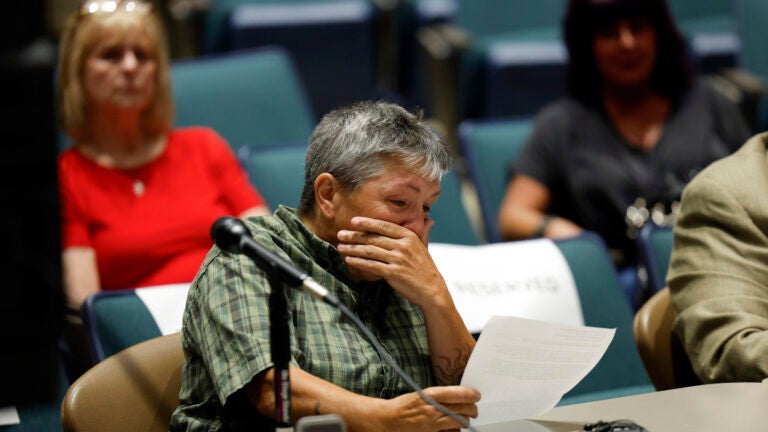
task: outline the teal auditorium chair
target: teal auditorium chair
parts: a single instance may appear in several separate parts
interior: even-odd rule
[[[687,41],[700,70],[705,73],[713,73],[727,67],[732,67],[736,65],[741,51],[741,44],[736,29],[736,20],[734,8],[734,0],[668,0],[670,11]]]
[[[247,146],[241,148],[238,154],[238,158],[248,174],[250,181],[259,191],[271,209],[275,209],[281,204],[294,208],[298,205],[304,182],[304,162],[307,145],[271,147],[255,147]]]
[[[530,115],[546,104],[564,93],[566,55],[560,39],[560,22],[567,0],[531,0],[511,2],[507,0],[456,0],[458,7],[455,23],[467,32],[471,39],[470,47],[462,54],[459,81],[462,118],[474,118]]]
[[[140,298],[136,294],[134,289],[127,290],[101,291],[88,297],[82,308],[83,319],[94,359],[97,363],[118,352],[130,346],[162,335],[161,331],[155,321],[150,312]]]
[[[491,242],[496,242],[501,240],[498,228],[497,217],[501,203],[505,194],[508,182],[508,169],[523,147],[532,129],[533,123],[531,118],[485,121],[466,120],[459,125],[459,145],[461,153],[465,160],[469,178],[473,183],[477,192],[481,214],[487,238]]]
[[[468,47],[454,46],[454,54],[460,57],[457,86],[459,90],[459,116],[463,119],[530,115],[565,92],[565,79],[567,56],[561,33],[561,23],[566,10],[567,0],[444,0],[455,4],[455,16],[448,20],[466,33],[469,39]],[[731,0],[669,0],[670,9],[690,47],[690,52],[702,71],[708,73],[734,65],[739,52],[739,39],[736,35]]]
[[[433,0],[437,3],[443,3],[441,10],[453,12],[453,16],[443,18],[434,29],[424,29],[420,33],[431,36],[427,40],[432,41],[436,39],[442,42],[421,43],[429,54],[429,60],[437,64],[426,79],[436,83],[430,87],[430,105],[446,105],[446,101],[441,100],[447,87],[454,93],[455,115],[458,119],[518,116],[529,116],[564,93],[566,55],[560,39],[560,21],[567,0],[526,0],[522,1],[494,0]],[[433,76],[449,76],[455,81],[447,84],[435,80]],[[452,126],[452,120],[442,120]],[[463,38],[455,35],[466,34]]]
[[[225,0],[212,3],[208,16],[205,39],[207,52],[216,52],[245,49],[268,45],[280,46],[290,52],[306,90],[315,113],[321,115],[339,106],[377,97],[377,9],[371,0]]]
[[[430,242],[435,242],[466,245],[475,245],[483,243],[473,226],[464,204],[461,179],[455,171],[449,171],[443,178],[441,182],[441,196],[431,208],[430,217],[435,220],[435,224],[430,233]]]
[[[203,125],[212,127],[227,140],[235,152],[243,145],[271,146],[304,143],[310,135],[314,126],[315,119],[290,56],[284,49],[276,47],[267,47],[258,49],[206,56],[175,62],[172,66],[172,85],[176,111],[175,126]]]
[[[649,295],[652,295],[662,289],[666,286],[666,277],[673,245],[673,231],[672,227],[666,226],[659,226],[651,223],[646,225],[642,228],[636,241],[638,249],[640,261],[648,273]]]
[[[61,404],[68,389],[70,384],[67,378],[67,375],[62,364],[59,374],[59,380],[57,393],[53,400],[40,402],[35,404],[16,407],[20,422],[19,424],[0,426],[0,432],[58,432],[62,431],[61,416]]]
[[[203,38],[203,51],[207,53],[212,53],[223,52],[231,50],[230,31],[230,22],[232,18],[232,12],[239,7],[245,5],[253,4],[257,5],[262,4],[279,4],[296,5],[319,4],[326,3],[330,0],[219,0],[210,3],[210,7],[205,17],[205,26]]]
[[[601,238],[593,233],[587,232],[569,239],[556,240],[555,243],[564,256],[572,273],[579,296],[586,326],[590,326],[616,329],[615,336],[603,357],[592,371],[561,400],[560,405],[565,405],[650,392],[655,390],[637,350],[634,338],[633,327],[634,314],[625,298],[614,267],[608,255],[606,246]]]
[[[741,43],[741,55],[739,59],[739,67],[758,76],[763,80],[768,80],[768,51],[765,44],[765,29],[768,22],[768,3],[764,0],[734,0],[734,6],[736,18],[736,30]],[[755,132],[761,132],[768,129],[768,98],[763,96],[755,120]]]

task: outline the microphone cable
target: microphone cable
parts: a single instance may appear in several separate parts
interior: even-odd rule
[[[400,378],[407,384],[425,401],[443,414],[458,422],[462,427],[472,432],[478,432],[475,428],[469,424],[470,422],[435,400],[424,392],[422,388],[397,364],[381,345],[373,334],[359,318],[359,317],[334,297],[329,303],[337,307],[347,318],[351,319],[370,341],[381,357],[383,357],[387,364],[392,367]]]

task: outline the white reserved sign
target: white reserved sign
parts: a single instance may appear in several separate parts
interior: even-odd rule
[[[180,332],[182,327],[183,314],[190,285],[188,282],[181,284],[175,284],[141,288],[135,290],[136,295],[140,298],[154,319],[162,334],[165,335]]]
[[[474,333],[480,332],[492,315],[513,316],[538,320],[559,324],[584,325],[584,321],[578,293],[569,267],[561,252],[550,239],[537,239],[472,246],[468,246],[439,243],[430,243],[428,249],[436,265],[446,281],[456,306],[468,329]]]

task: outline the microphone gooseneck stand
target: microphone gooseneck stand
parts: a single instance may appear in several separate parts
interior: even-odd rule
[[[289,317],[287,302],[283,291],[279,289],[282,285],[276,269],[268,269],[268,278],[271,289],[269,297],[270,341],[270,352],[274,367],[273,371],[274,377],[273,387],[275,399],[275,420],[277,429],[290,428],[292,423],[290,377],[289,369],[290,353],[290,332],[288,323]]]
[[[300,288],[314,297],[336,307],[360,329],[388,365],[425,401],[442,413],[472,432],[477,432],[467,421],[426,394],[423,390],[392,358],[381,345],[373,334],[358,317],[326,289],[313,280],[309,275],[251,238],[249,230],[242,221],[233,217],[222,217],[215,222],[211,229],[211,236],[215,244],[221,249],[231,253],[244,254],[250,258],[261,268],[267,272],[271,291],[269,297],[270,339],[270,348],[274,369],[274,386],[276,410],[276,426],[278,430],[291,430],[291,404],[289,363],[290,359],[290,338],[288,306],[284,292],[279,289],[283,284]]]
[[[292,421],[289,363],[290,359],[290,332],[288,324],[289,315],[287,302],[282,288],[283,284],[301,284],[300,280],[283,271],[279,268],[280,262],[278,257],[251,238],[249,231],[242,221],[232,217],[224,217],[217,220],[212,226],[210,234],[215,244],[225,251],[236,254],[244,254],[250,258],[267,273],[268,279],[271,289],[269,297],[270,339],[270,352],[273,364],[274,379],[273,384],[275,403],[275,416],[276,430],[290,430]]]

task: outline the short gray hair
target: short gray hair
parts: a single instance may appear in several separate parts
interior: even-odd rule
[[[328,173],[334,176],[343,187],[353,190],[368,180],[384,173],[386,161],[394,157],[403,163],[417,174],[429,180],[439,180],[451,168],[452,157],[448,148],[433,130],[422,121],[421,114],[414,114],[395,104],[384,102],[374,102],[366,101],[332,111],[324,116],[313,132],[305,158],[305,179],[298,210],[299,214],[309,214],[315,207],[314,181],[321,173]]]

